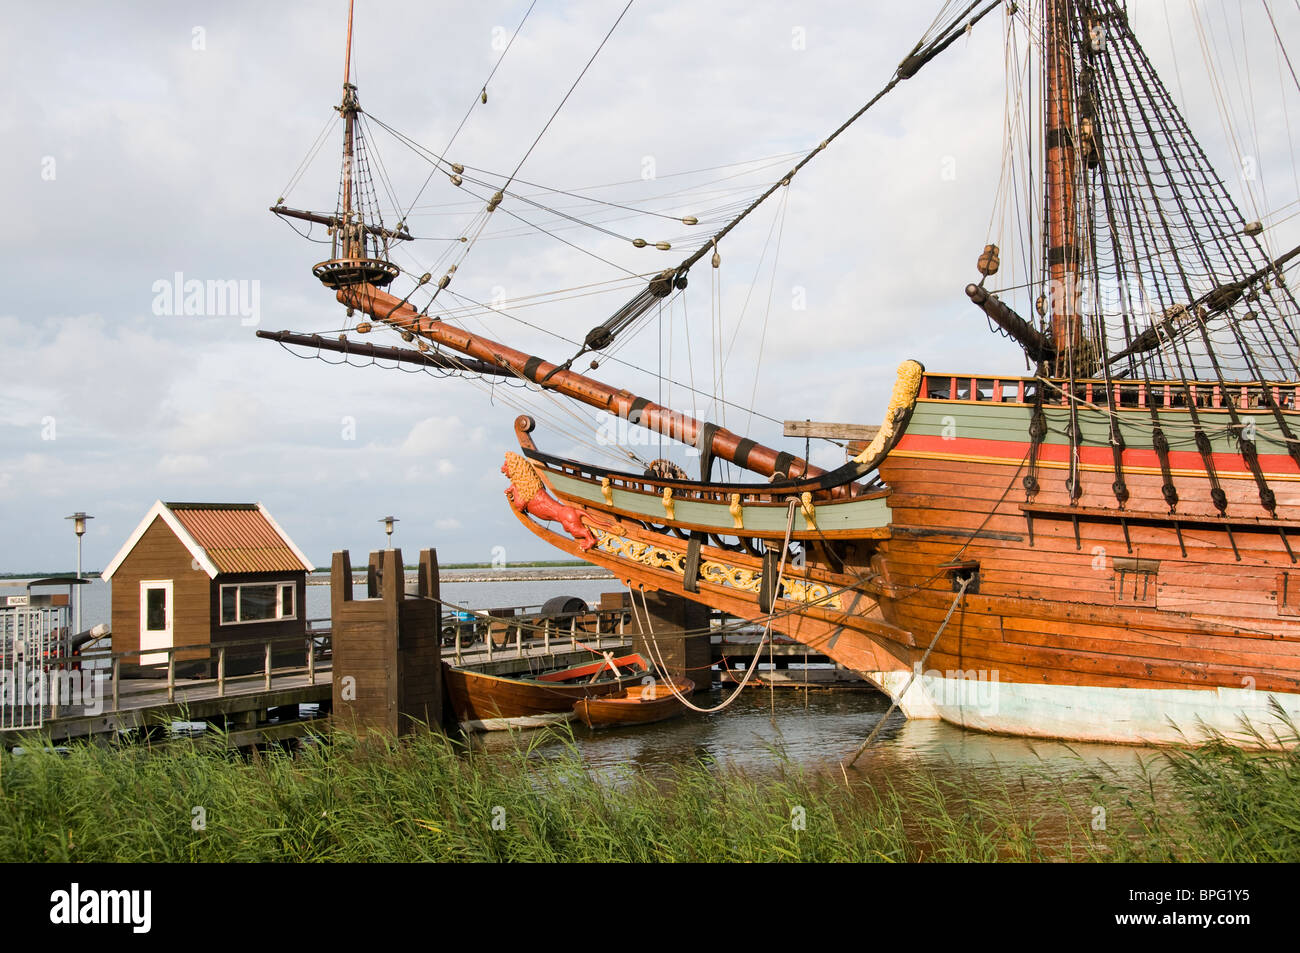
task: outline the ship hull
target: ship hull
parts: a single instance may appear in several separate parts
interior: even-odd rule
[[[919,400],[908,433],[879,468],[890,489],[891,535],[878,547],[886,580],[882,609],[887,621],[911,631],[931,651],[919,678],[890,673],[882,678],[896,695],[910,681],[900,706],[909,717],[937,717],[969,728],[1017,735],[1146,744],[1197,742],[1219,733],[1245,744],[1274,744],[1294,735],[1284,718],[1300,721],[1300,620],[1292,596],[1299,579],[1291,537],[1300,525],[1300,472],[1289,456],[1260,450],[1260,470],[1278,500],[1273,514],[1262,508],[1256,477],[1223,439],[1211,447],[1209,468],[1177,412],[1163,409],[1158,418],[1175,435],[1163,466],[1150,442],[1150,414],[1139,408],[1118,411],[1125,447],[1115,459],[1106,414],[1094,408],[1077,411],[1084,444],[1072,453],[1061,425],[1065,408],[1048,408],[1049,433],[1033,455],[1025,435],[1031,409],[1026,404],[949,400]],[[933,637],[954,599],[952,574],[935,576],[936,568],[955,562],[975,582],[936,641]],[[1213,504],[1210,466],[1226,497],[1226,513]],[[1023,482],[1034,456],[1037,493],[1026,494]],[[1221,414],[1211,406],[1200,413],[1208,429]],[[1177,509],[1171,513],[1165,484],[1177,491]],[[1069,492],[1071,474],[1079,481],[1076,499]],[[1116,483],[1127,492],[1121,508]]]
[[[1199,411],[1202,425],[1214,434],[1208,446],[1197,446],[1186,409],[1162,405],[1156,418],[1170,433],[1168,450],[1155,450],[1149,408],[1115,406],[1121,441],[1112,444],[1108,415],[1092,392],[1073,415],[1081,440],[1070,446],[1068,404],[1045,405],[1046,432],[1035,447],[1026,438],[1033,407],[1025,398],[1033,379],[1006,381],[928,375],[904,433],[877,466],[885,493],[813,495],[812,520],[790,524],[805,550],[806,566],[790,568],[773,604],[772,627],[855,670],[894,697],[910,718],[940,718],[971,729],[1034,737],[1147,744],[1196,743],[1219,732],[1244,745],[1284,743],[1300,710],[1300,469],[1268,431],[1267,410],[1260,409],[1258,472],[1236,451],[1216,392]],[[614,571],[627,585],[674,593],[746,618],[764,619],[761,574],[773,568],[751,553],[704,546],[691,579],[687,526],[672,526],[685,512],[663,505],[655,520],[635,520],[619,496],[547,479],[560,500],[580,510],[599,543],[587,551],[521,513],[520,518],[544,539]],[[870,505],[863,527],[834,537],[820,531],[835,509]],[[704,527],[712,540],[749,535],[747,514]],[[1276,494],[1272,512],[1263,507],[1260,480]],[[1279,395],[1280,406],[1295,407],[1294,387]],[[1289,409],[1284,415],[1294,433],[1300,424]],[[1223,491],[1224,511],[1213,502],[1215,487]]]
[[[990,733],[1048,739],[1136,745],[1178,745],[1199,743],[1218,735],[1248,747],[1284,747],[1295,742],[1287,721],[1300,725],[1300,695],[1244,689],[1113,688],[1088,685],[1052,685],[999,680],[994,673],[942,671],[930,669],[914,679],[906,672],[873,673],[894,694],[911,684],[901,698],[900,709],[910,720],[939,719],[964,728]]]

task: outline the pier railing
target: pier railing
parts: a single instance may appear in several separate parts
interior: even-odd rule
[[[542,615],[540,605],[457,612],[444,615],[442,625],[443,659],[457,666],[471,662],[513,657],[520,658],[540,653],[544,655],[567,650],[593,649],[597,651],[626,643],[631,619],[631,610],[627,608],[605,608]]]
[[[315,685],[323,663],[328,663],[331,657],[331,637],[328,629],[320,625],[330,620],[308,620],[307,634],[244,639],[199,646],[175,646],[124,651],[96,650],[76,655],[46,658],[40,666],[39,692],[50,719],[58,718],[64,708],[85,708],[83,691],[71,676],[75,671],[93,678],[106,676],[110,679],[111,711],[121,710],[123,663],[138,663],[143,676],[126,680],[138,685],[159,681],[155,674],[165,666],[166,702],[175,703],[178,683],[177,665],[215,660],[215,675],[181,676],[179,680],[189,686],[214,683],[216,698],[226,697],[229,688],[245,691],[271,691],[277,680],[306,677],[306,684]],[[227,676],[227,658],[244,660],[261,657],[260,670]],[[275,656],[300,649],[302,661],[274,667]],[[207,659],[193,659],[195,652],[207,653]],[[63,697],[63,688],[69,689],[69,697]],[[146,655],[151,660],[147,663],[141,661]],[[184,653],[191,657],[178,659]]]

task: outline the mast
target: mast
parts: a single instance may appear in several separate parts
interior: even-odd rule
[[[395,328],[418,335],[470,357],[509,370],[515,375],[578,401],[701,449],[703,478],[707,480],[710,458],[716,456],[769,478],[780,472],[790,478],[816,478],[826,472],[791,454],[774,450],[710,423],[699,421],[621,389],[617,389],[556,365],[419,313],[414,306],[371,285],[357,285],[337,290],[337,300],[351,308],[356,308]]]
[[[1082,343],[1081,317],[1078,312],[1080,251],[1076,186],[1077,152],[1075,137],[1074,58],[1069,19],[1069,0],[1045,0],[1043,29],[1045,114],[1044,119],[1044,145],[1046,184],[1044,208],[1049,286],[1048,302],[1051,309],[1051,333],[1056,355],[1056,374],[1064,374],[1072,363],[1071,358]]]
[[[365,139],[357,122],[360,109],[356,86],[350,82],[350,69],[352,46],[353,0],[349,0],[349,6],[342,102],[336,108],[343,119],[344,129],[340,203],[333,216],[286,208],[282,198],[270,210],[277,215],[328,225],[331,233],[331,258],[313,265],[313,273],[327,287],[335,289],[361,283],[387,285],[400,273],[400,269],[387,260],[389,242],[412,239],[401,222],[396,230],[384,229],[376,204],[367,200],[368,194],[373,200],[373,189],[365,149]],[[378,225],[367,221],[367,208],[370,216]]]
[[[354,127],[358,106],[355,86],[350,83],[350,63],[352,44],[353,0],[349,0],[349,6],[342,102],[339,109],[344,121],[342,212],[344,244],[343,258],[360,258],[365,256],[356,247],[356,241],[363,233],[353,228],[352,189],[354,154]]]

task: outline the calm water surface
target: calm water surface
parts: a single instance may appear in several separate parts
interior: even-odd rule
[[[839,764],[851,756],[890,708],[886,696],[872,691],[820,691],[747,689],[730,707],[716,714],[689,713],[664,723],[641,727],[589,729],[582,724],[572,724],[572,737],[589,766],[612,771],[628,766],[654,771],[689,760],[698,760],[755,773],[777,769],[785,758],[813,772],[827,771],[839,776]],[[896,712],[852,770],[858,777],[895,774],[903,767],[991,782],[1022,775],[1049,787],[1091,771],[1128,779],[1138,776],[1139,761],[1150,761],[1159,752],[1149,748],[1045,741],[987,735],[939,721],[908,721]],[[563,751],[566,742],[540,730],[515,735],[543,755]],[[476,736],[476,742],[489,750],[513,745],[510,732],[494,732]],[[693,697],[699,707],[714,707],[734,691],[730,686]]]
[[[889,708],[888,700],[880,693],[779,690],[771,698],[766,690],[748,690],[728,710],[715,714],[692,713],[658,725],[595,731],[574,724],[573,737],[587,762],[597,769],[615,771],[626,764],[652,770],[703,758],[718,765],[756,773],[778,768],[783,757],[812,771],[839,772],[839,763],[853,753]],[[1047,788],[1091,770],[1128,780],[1137,777],[1140,760],[1150,761],[1158,754],[1154,749],[1092,744],[1069,744],[985,735],[937,721],[907,721],[896,713],[854,770],[863,776],[889,776],[903,767],[929,769],[942,776],[993,782],[1013,777],[1030,789]],[[602,592],[618,590],[615,580],[531,580],[520,582],[442,582],[442,597],[446,602],[477,608],[536,605],[555,595],[575,595],[594,605]],[[83,587],[83,627],[109,621],[109,585],[99,580]],[[307,586],[307,617],[329,617],[329,584]],[[560,753],[565,743],[542,732],[525,738],[536,745],[539,754]],[[509,733],[480,735],[476,742],[490,749],[512,743]],[[716,706],[732,689],[695,696],[700,707]],[[353,590],[363,597],[364,585]]]

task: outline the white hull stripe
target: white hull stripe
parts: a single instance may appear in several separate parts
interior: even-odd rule
[[[958,678],[954,673],[928,672],[915,679],[898,706],[908,718],[944,720],[960,726],[1000,734],[1070,740],[1133,744],[1184,744],[1206,742],[1216,731],[1247,747],[1261,744],[1247,731],[1247,722],[1262,735],[1270,747],[1287,741],[1290,733],[1273,708],[1276,702],[1296,724],[1300,724],[1300,695],[1246,689],[1222,688],[1205,690],[1090,687],[1007,682],[972,671]],[[895,698],[912,673],[895,671],[871,673],[866,676]]]

